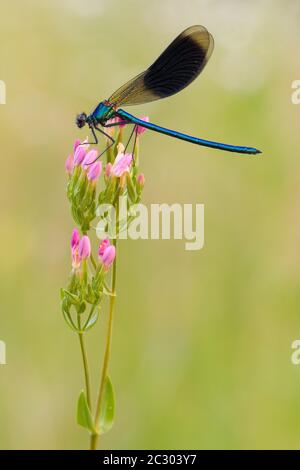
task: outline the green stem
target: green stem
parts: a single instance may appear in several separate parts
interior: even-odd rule
[[[85,380],[86,396],[88,405],[90,410],[91,410],[91,394],[90,389],[91,391],[89,369],[87,356],[84,339],[83,337],[83,333],[78,333],[83,363]],[[81,324],[80,315],[78,315],[77,318],[78,324],[78,328],[81,329]]]
[[[90,444],[90,450],[96,450],[97,446],[98,435],[97,434],[93,434],[91,435]]]
[[[91,252],[90,259],[92,264],[95,270],[97,270],[97,265],[92,253]]]
[[[108,374],[109,363],[111,348],[112,335],[113,323],[115,300],[116,284],[116,258],[113,263],[112,278],[112,290],[113,296],[110,297],[109,314],[107,334],[105,351],[101,374],[100,384],[96,406],[95,419],[94,421],[97,428],[99,422],[101,411],[101,406],[103,397],[105,382],[106,378]],[[99,434],[91,434],[90,449],[92,450],[96,450],[99,436]],[[116,249],[117,242],[115,238],[113,242]],[[117,207],[117,214],[118,212],[118,205]]]

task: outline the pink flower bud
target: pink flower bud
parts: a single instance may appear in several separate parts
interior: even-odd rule
[[[83,169],[88,170],[93,163],[94,163],[98,156],[98,151],[94,149],[92,150],[90,150],[85,156],[83,161],[82,162],[82,167]]]
[[[110,246],[106,248],[103,254],[102,258],[102,262],[105,267],[105,268],[109,268],[114,261],[116,254],[115,247],[114,245],[110,245]]]
[[[74,166],[74,158],[73,154],[70,154],[67,158],[65,164],[65,168],[67,172],[69,175],[72,174]]]
[[[74,155],[74,164],[75,166],[79,166],[83,161],[86,155],[86,150],[84,146],[82,145],[78,145],[76,149]]]
[[[89,257],[91,253],[91,246],[89,238],[87,235],[84,235],[81,239],[78,246],[78,252],[79,256],[81,259],[85,259]]]
[[[109,246],[110,246],[110,242],[109,239],[105,239],[103,240],[102,240],[99,246],[98,253],[99,257],[102,257],[105,249]]]
[[[113,262],[115,258],[116,254],[115,246],[110,244],[110,242],[107,238],[100,243],[98,253],[99,257],[103,264],[106,269],[110,267]]]
[[[117,148],[118,154],[122,153],[123,154],[125,150],[125,146],[124,145],[122,142],[120,142],[117,144]]]
[[[136,128],[136,132],[135,130],[137,136],[138,136],[145,132],[146,130],[147,129],[140,125],[139,124]],[[147,116],[142,116],[138,119],[140,119],[146,122],[149,122],[149,117]]]
[[[109,161],[106,165],[105,170],[105,177],[108,178],[109,178],[111,174],[112,165]]]
[[[71,247],[72,249],[77,248],[79,244],[80,238],[79,232],[77,228],[74,228],[73,233],[72,231],[71,243]]]
[[[87,177],[88,176],[89,181],[97,181],[101,173],[102,169],[102,163],[98,161],[89,166]]]
[[[140,173],[137,177],[137,184],[142,187],[144,186],[145,182],[145,177],[143,173]]]
[[[116,158],[112,166],[111,171],[112,174],[117,177],[121,177],[124,173],[129,171],[132,161],[133,157],[132,154],[129,154],[119,153]]]

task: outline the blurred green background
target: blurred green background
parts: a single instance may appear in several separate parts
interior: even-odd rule
[[[65,284],[70,268],[69,238],[73,226],[65,194],[66,180],[64,162],[76,138],[87,136],[73,125],[76,112],[88,111],[128,79],[148,66],[174,37],[190,24],[204,24],[215,38],[215,50],[202,76],[183,92],[167,100],[128,110],[149,115],[154,122],[205,138],[262,148],[262,156],[251,158],[206,149],[148,132],[142,137],[141,168],[146,176],[144,203],[205,203],[205,248],[199,252],[186,252],[183,241],[121,241],[118,257],[118,293],[111,370],[117,398],[116,426],[102,440],[102,449],[263,448],[300,448],[300,368],[291,364],[291,341],[300,338],[300,167],[299,129],[300,107],[291,103],[291,81],[299,79],[300,9],[299,1],[181,0],[91,0],[19,1],[1,2],[0,37],[0,77],[7,85],[7,104],[0,107],[1,133],[1,262],[0,339],[7,343],[7,365],[0,367],[0,448],[5,449],[58,449],[87,448],[87,433],[75,424],[75,405],[83,380],[78,340],[64,322],[59,305],[59,288]],[[87,337],[92,366],[94,388],[98,382],[99,357],[103,342],[101,334],[107,319],[105,314]]]

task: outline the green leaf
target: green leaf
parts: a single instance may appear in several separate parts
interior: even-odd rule
[[[113,389],[111,381],[108,375],[105,380],[104,391],[101,406],[101,411],[99,421],[97,428],[99,429],[99,434],[103,434],[109,431],[113,425],[115,408],[115,402]]]
[[[92,433],[95,433],[95,428],[94,424],[89,407],[87,403],[85,392],[82,390],[79,396],[79,397],[77,405],[77,423],[81,426],[87,429]]]

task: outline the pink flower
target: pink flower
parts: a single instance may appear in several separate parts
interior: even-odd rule
[[[74,143],[74,153],[69,155],[65,163],[65,168],[68,174],[71,175],[74,169],[74,167],[80,165],[83,160],[85,157],[88,147],[87,141],[81,142],[78,138]]]
[[[75,152],[77,148],[81,143],[80,139],[76,139],[74,143],[74,152]]]
[[[111,174],[112,165],[109,161],[106,165],[105,170],[105,177],[108,178],[109,178]]]
[[[145,182],[145,177],[143,173],[140,173],[137,177],[137,184],[142,187],[144,186]]]
[[[118,116],[116,117],[115,118],[115,122],[118,122],[123,124],[119,124],[119,127],[120,129],[125,127],[126,125],[126,123],[124,123],[124,120]]]
[[[87,177],[88,176],[89,181],[97,181],[101,173],[102,169],[102,163],[98,161],[89,166]]]
[[[91,246],[89,238],[87,235],[84,235],[81,239],[78,246],[78,254],[80,258],[81,259],[85,259],[89,257],[91,253]]]
[[[105,239],[100,243],[99,247],[98,252],[99,257],[103,264],[105,268],[109,268],[111,264],[112,264],[114,260],[116,255],[115,246],[111,244],[109,240]]]
[[[122,153],[124,152],[119,152],[111,168],[111,174],[112,174],[117,177],[121,177],[125,172],[129,172],[133,157],[132,158],[132,154],[127,153],[127,154]]]
[[[73,154],[70,154],[67,158],[65,164],[65,168],[67,172],[69,175],[72,174],[74,166],[74,158]]]
[[[114,261],[116,254],[115,247],[114,245],[110,245],[110,246],[106,248],[102,257],[102,262],[105,267],[105,268],[109,268]]]
[[[94,149],[90,151],[85,155],[84,159],[81,164],[83,169],[88,170],[93,163],[94,163],[98,156],[98,151]]]
[[[107,124],[115,124],[120,123],[119,126],[120,128],[124,128],[126,125],[126,123],[122,123],[125,121],[123,119],[118,116],[117,116],[113,118],[112,118],[107,121]],[[114,127],[118,127],[116,126],[111,126],[111,128]]]
[[[86,155],[86,150],[84,146],[82,145],[78,145],[76,148],[74,155],[74,164],[75,166],[79,166],[83,161]]]
[[[77,248],[79,244],[80,238],[79,232],[77,228],[74,228],[73,233],[72,231],[71,243],[71,247],[72,249]]]
[[[106,131],[111,137],[114,133],[114,131],[117,126],[115,124],[119,123],[120,122],[122,123],[123,121],[123,119],[117,116],[113,118],[112,118],[107,121],[107,124],[113,124],[115,125],[106,128]],[[123,122],[123,124],[119,124],[119,126],[118,126],[120,129],[125,127],[126,126],[126,122],[125,125]]]
[[[135,130],[137,136],[138,136],[145,132],[146,130],[147,129],[140,125],[139,124],[136,128],[136,132]],[[149,122],[149,117],[147,116],[142,116],[138,119],[140,119],[146,122]]]
[[[108,125],[108,126],[105,130],[105,131],[108,135],[112,137],[114,134],[115,130],[115,126],[109,126],[110,125],[116,123],[115,118],[112,118],[108,120],[106,124]]]

